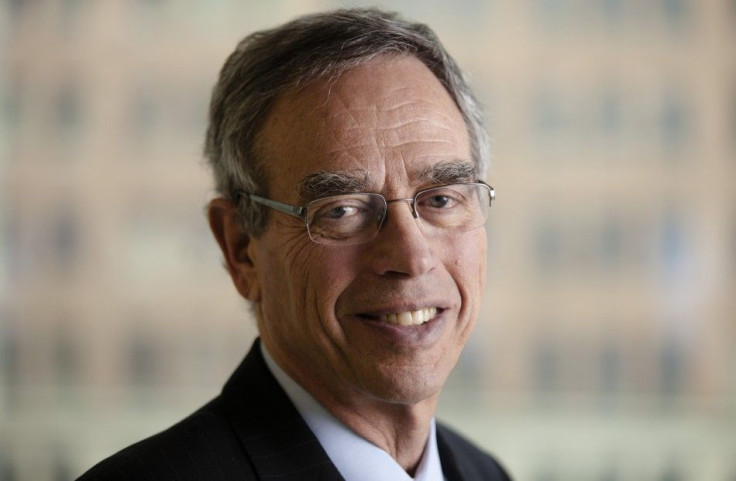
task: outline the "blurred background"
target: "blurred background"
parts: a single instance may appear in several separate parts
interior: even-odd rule
[[[489,180],[499,193],[489,221],[488,293],[477,329],[443,395],[439,416],[501,458],[517,480],[548,481],[736,481],[736,0],[395,0],[382,6],[431,25],[469,75],[488,112],[494,159]],[[201,154],[209,93],[221,65],[241,37],[308,12],[367,3],[308,0],[0,0],[0,481],[70,480],[109,454],[182,418],[214,396],[251,344],[255,334],[249,311],[229,282],[202,210],[214,191]]]

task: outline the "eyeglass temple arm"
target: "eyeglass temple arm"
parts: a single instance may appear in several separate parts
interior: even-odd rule
[[[484,185],[488,187],[490,192],[490,202],[492,203],[496,198],[496,193],[494,187],[493,187],[482,180],[478,180],[477,183],[478,184]]]
[[[300,218],[304,218],[306,209],[304,207],[291,205],[272,200],[242,191],[238,191],[238,195],[247,197],[252,201],[265,205],[292,216]]]

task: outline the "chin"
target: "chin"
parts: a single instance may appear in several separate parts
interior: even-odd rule
[[[436,373],[417,372],[411,369],[407,369],[402,373],[393,371],[390,376],[380,377],[372,381],[368,387],[368,391],[377,399],[391,404],[414,405],[432,399],[436,399],[440,392],[448,376],[441,376]]]

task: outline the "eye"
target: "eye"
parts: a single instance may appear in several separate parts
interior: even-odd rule
[[[455,202],[452,198],[446,195],[436,194],[431,196],[427,200],[427,205],[434,208],[448,208],[454,206]]]
[[[311,213],[310,217],[313,222],[343,222],[353,220],[357,220],[366,215],[367,212],[371,210],[371,206],[366,200],[359,196],[351,195],[353,196],[338,196],[322,200],[316,203],[311,208]]]
[[[442,210],[454,209],[463,203],[463,195],[456,190],[446,187],[433,190],[427,192],[418,199],[419,208],[437,211]]]
[[[338,219],[349,216],[354,215],[358,212],[357,208],[353,206],[342,205],[340,206],[332,207],[322,215],[331,219]]]

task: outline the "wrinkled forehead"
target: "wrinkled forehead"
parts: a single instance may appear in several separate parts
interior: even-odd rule
[[[278,99],[266,120],[258,140],[258,152],[264,163],[271,192],[295,187],[307,176],[319,171],[361,171],[380,184],[387,176],[404,175],[408,181],[415,172],[426,171],[428,164],[470,160],[470,141],[462,115],[447,91],[430,70],[415,57],[381,57],[364,63],[335,78],[319,80],[285,94]]]

